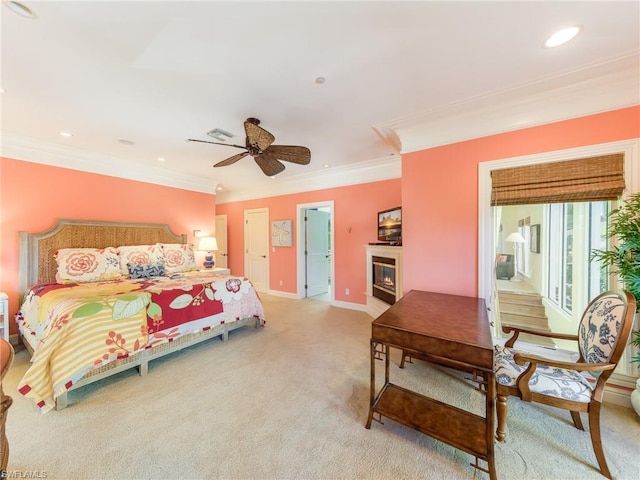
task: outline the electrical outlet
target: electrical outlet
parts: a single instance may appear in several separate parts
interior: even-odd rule
[[[280,280],[279,282],[279,286],[283,286],[283,280]]]
[[[350,290],[349,288],[345,288],[345,295],[348,295],[346,296],[350,295]]]

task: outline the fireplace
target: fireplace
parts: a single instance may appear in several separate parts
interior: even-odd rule
[[[373,317],[377,317],[398,301],[403,295],[403,275],[402,246],[380,245],[366,245],[366,312]]]
[[[396,259],[378,256],[372,256],[372,295],[377,298],[390,305],[394,304],[396,300]]]

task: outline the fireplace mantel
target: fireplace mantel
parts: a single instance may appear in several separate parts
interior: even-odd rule
[[[397,302],[403,295],[402,279],[403,275],[402,258],[402,246],[376,245],[365,245],[366,253],[367,282],[366,301],[366,312],[373,317],[376,318],[388,309],[390,305],[379,299],[373,296],[373,279],[372,258],[373,256],[390,258],[395,260],[396,272],[396,282],[395,289]]]

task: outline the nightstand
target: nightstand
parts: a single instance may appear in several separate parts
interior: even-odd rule
[[[2,318],[0,325],[0,336],[9,342],[9,322],[8,301],[8,297],[6,293],[0,292],[0,315]]]

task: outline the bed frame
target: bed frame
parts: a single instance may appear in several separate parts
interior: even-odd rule
[[[54,283],[57,267],[54,254],[59,248],[104,248],[109,246],[144,245],[159,243],[187,243],[187,235],[173,233],[167,224],[131,223],[66,219],[58,219],[53,228],[41,233],[19,232],[20,242],[20,266],[19,289],[23,296],[31,286],[41,283]],[[226,343],[230,331],[249,325],[262,326],[261,320],[251,317],[234,322],[221,324],[206,331],[182,336],[171,342],[154,346],[126,358],[122,358],[89,372],[71,387],[70,391],[103,379],[128,369],[137,367],[141,376],[148,373],[148,364],[152,360],[215,337],[219,337]],[[56,398],[56,410],[61,410],[68,405],[68,392]],[[20,339],[32,356],[34,351],[21,334]]]

